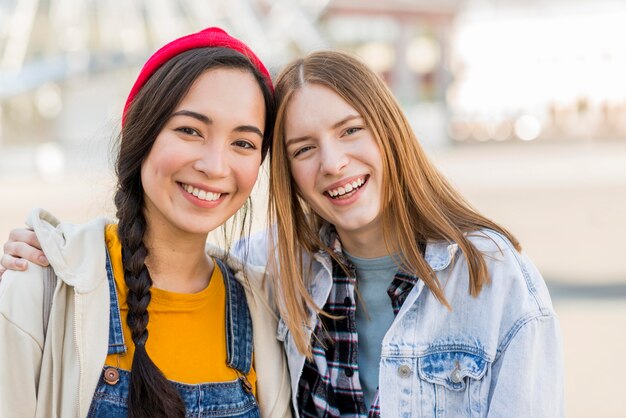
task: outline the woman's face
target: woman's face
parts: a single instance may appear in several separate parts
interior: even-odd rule
[[[250,194],[257,178],[262,157],[261,148],[265,123],[265,106],[262,91],[252,74],[241,70],[220,68],[206,71],[194,82],[190,90],[175,109],[157,138],[141,169],[141,177],[145,195],[146,215],[153,224],[157,223],[189,233],[205,234],[219,227],[241,207]]]
[[[343,241],[355,238],[359,241],[382,237],[381,216],[381,199],[383,167],[381,152],[370,129],[357,111],[329,88],[314,84],[307,84],[293,94],[286,110],[285,121],[285,143],[292,174],[300,194],[317,214],[335,226]]]

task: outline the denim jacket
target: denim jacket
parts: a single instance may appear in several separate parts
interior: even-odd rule
[[[382,417],[516,417],[551,418],[564,416],[563,403],[563,364],[559,325],[544,281],[536,268],[525,254],[518,252],[506,238],[493,231],[487,230],[469,234],[468,238],[484,256],[491,281],[476,298],[469,295],[469,277],[467,263],[457,245],[444,242],[428,242],[424,257],[436,273],[452,310],[442,306],[421,280],[415,285],[383,339],[379,375],[379,392]],[[332,285],[331,259],[327,253],[319,252],[312,256],[312,277],[309,290],[317,305],[323,307]],[[294,408],[296,404],[297,385],[306,359],[298,351],[282,319],[278,328],[277,339],[284,341],[290,370]],[[252,253],[249,260],[262,263],[267,257],[266,239],[258,235],[250,247]],[[317,317],[311,314],[309,330],[315,328]]]

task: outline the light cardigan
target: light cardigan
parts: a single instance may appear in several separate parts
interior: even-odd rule
[[[37,208],[31,214],[27,222],[34,230],[49,261],[59,279],[55,290],[48,328],[48,335],[44,338],[42,317],[44,269],[31,263],[26,271],[6,271],[0,283],[0,417],[86,417],[107,355],[109,319],[109,294],[105,268],[106,252],[104,229],[109,220],[102,218],[80,225],[61,223],[50,214]],[[262,286],[263,270],[245,266],[231,255],[227,263],[245,288],[253,324],[255,367],[257,374],[257,397],[262,418],[291,417],[289,376],[282,345],[275,339],[277,318]],[[208,247],[208,252],[214,257],[223,258],[225,254],[220,249]]]

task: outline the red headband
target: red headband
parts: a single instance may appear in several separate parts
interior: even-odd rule
[[[246,56],[265,78],[271,91],[273,91],[273,87],[270,74],[264,65],[248,46],[239,40],[229,35],[222,29],[215,27],[211,27],[196,33],[179,38],[167,44],[161,48],[150,57],[142,69],[130,92],[124,107],[122,123],[124,123],[127,110],[129,106],[139,91],[153,74],[159,68],[170,59],[181,53],[192,49],[206,47],[222,47],[231,49],[239,52]]]

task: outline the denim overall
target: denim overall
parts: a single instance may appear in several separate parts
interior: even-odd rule
[[[260,413],[250,385],[244,376],[250,372],[252,357],[252,324],[244,290],[226,266],[220,260],[216,260],[223,274],[226,290],[226,321],[227,365],[236,370],[241,377],[233,381],[197,384],[187,384],[169,381],[178,391],[185,405],[187,417],[226,417],[259,418]],[[88,417],[128,417],[127,403],[129,392],[130,372],[105,365],[102,373],[89,410]],[[109,341],[108,354],[120,354],[126,351],[123,335],[116,290],[110,260],[108,256],[106,267],[109,285],[111,306],[110,311]]]

